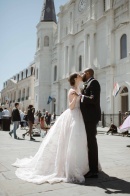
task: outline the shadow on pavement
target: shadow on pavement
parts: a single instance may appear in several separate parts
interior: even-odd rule
[[[109,176],[105,173],[104,172],[100,172],[100,173],[98,178],[87,178],[84,184],[80,184],[80,185],[89,186],[94,186],[104,189],[104,190],[106,194],[111,194],[115,193],[116,194],[120,194],[118,193],[122,194],[127,193],[125,194],[130,194],[130,182],[128,182],[122,179],[120,179],[116,177]]]

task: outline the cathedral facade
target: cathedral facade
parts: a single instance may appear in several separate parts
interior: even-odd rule
[[[68,80],[69,75],[74,72],[82,72],[85,68],[90,67],[94,69],[95,73],[95,77],[99,82],[101,86],[101,111],[107,114],[115,114],[120,111],[125,112],[130,110],[130,99],[129,95],[130,87],[130,15],[130,0],[71,0],[63,6],[61,6],[58,15],[58,23],[56,18],[54,0],[45,0],[41,14],[40,20],[37,26],[37,42],[36,51],[34,59],[35,64],[34,68],[35,70],[34,83],[32,88],[34,89],[34,100],[33,100],[36,110],[47,110],[51,113],[55,113],[59,115],[68,107],[67,96],[70,86]],[[120,86],[120,90],[116,98],[112,94],[115,82]]]
[[[60,11],[58,14],[58,24],[55,15],[54,3],[53,0],[51,2],[46,0],[44,4],[39,24],[37,26],[37,49],[35,58],[37,78],[35,81],[35,107],[38,109],[44,109],[59,114],[67,108],[67,95],[70,87],[67,79],[70,74],[74,72],[82,72],[85,68],[90,67],[95,70],[95,78],[99,80],[101,87],[101,108],[104,113],[111,114],[117,113],[120,111],[124,112],[129,110],[130,97],[129,99],[130,77],[129,78],[130,69],[130,0],[71,0],[65,5],[60,7]],[[117,96],[115,98],[112,94],[115,83],[118,83],[121,88]],[[49,105],[47,103],[49,95],[52,99]]]

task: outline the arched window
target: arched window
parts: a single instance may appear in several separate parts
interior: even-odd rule
[[[58,80],[57,79],[57,66],[55,66],[54,69],[54,81]]]
[[[46,36],[44,38],[44,46],[49,46],[49,38],[50,37]]]
[[[80,54],[79,59],[79,71],[83,70],[82,69],[82,56]]]
[[[126,57],[127,57],[127,38],[126,34],[123,34],[120,40],[120,58],[122,59]]]

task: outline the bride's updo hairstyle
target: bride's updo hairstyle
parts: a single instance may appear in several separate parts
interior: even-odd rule
[[[79,73],[74,73],[70,75],[68,80],[71,86],[74,86],[75,84],[75,78],[77,78],[78,74]]]

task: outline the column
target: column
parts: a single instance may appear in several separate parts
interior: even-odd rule
[[[94,53],[94,33],[90,33],[90,67],[93,67]]]
[[[85,35],[84,40],[84,63],[83,68],[84,70],[87,66],[87,35]]]
[[[66,45],[64,48],[64,64],[63,73],[63,77],[65,77],[66,73]]]
[[[72,62],[72,45],[70,45],[69,48],[69,53],[68,66],[68,74],[72,73],[71,72]]]
[[[91,0],[89,1],[90,9],[90,20],[92,17],[92,4]]]
[[[90,36],[91,35],[87,34],[87,67],[90,67]]]

